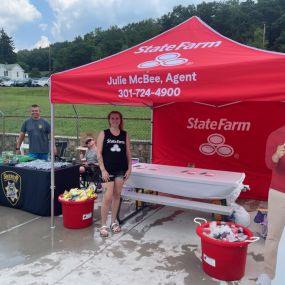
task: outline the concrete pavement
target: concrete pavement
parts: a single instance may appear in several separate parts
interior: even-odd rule
[[[211,216],[204,213],[183,210],[170,207],[154,207],[146,209],[127,221],[123,226],[121,233],[113,235],[106,239],[101,238],[98,231],[100,214],[100,196],[95,204],[94,217],[94,223],[89,227],[82,229],[68,229],[63,226],[62,217],[55,217],[55,229],[50,229],[50,217],[40,217],[23,211],[0,206],[0,285],[61,285],[82,284],[86,285],[103,284],[113,284],[156,285],[161,284],[174,285],[253,285],[262,270],[264,240],[248,245],[248,250],[245,277],[239,281],[228,282],[217,280],[207,275],[201,268],[201,259],[200,238],[195,234],[196,224],[192,221],[196,217],[203,217],[210,220]],[[248,201],[245,206],[250,213],[253,221],[257,204]],[[249,228],[254,232],[258,232],[259,226],[252,222]],[[129,204],[126,209],[133,206]]]

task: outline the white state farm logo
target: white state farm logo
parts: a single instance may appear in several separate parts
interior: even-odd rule
[[[188,59],[184,58],[180,58],[180,53],[166,53],[158,56],[153,60],[144,62],[139,64],[138,67],[139,68],[147,68],[159,66],[171,66],[180,65],[188,62]]]
[[[215,153],[221,156],[228,157],[232,155],[233,155],[234,151],[233,147],[224,143],[225,142],[225,138],[223,135],[215,133],[208,136],[207,141],[209,142],[201,144],[199,148],[200,152],[206,155],[214,155]]]
[[[110,150],[113,152],[120,152],[121,150],[121,149],[118,144],[114,144]]]

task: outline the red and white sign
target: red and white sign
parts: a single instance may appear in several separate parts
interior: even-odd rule
[[[195,165],[195,167],[213,169],[232,171],[245,172],[246,176],[245,184],[249,184],[251,191],[245,192],[242,196],[266,200],[271,176],[271,172],[267,168],[265,164],[265,146],[268,135],[274,130],[285,124],[285,103],[264,103],[239,103],[223,107],[215,107],[207,106],[195,103],[175,104],[154,109],[153,151],[153,163],[175,165],[180,166]]]

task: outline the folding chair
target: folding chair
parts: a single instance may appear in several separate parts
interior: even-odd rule
[[[94,164],[88,164],[88,166],[87,167],[83,165],[84,166],[86,170],[84,173],[80,174],[80,186],[87,189],[91,182],[95,184],[95,192],[99,193],[100,192],[101,192],[100,174],[101,174],[99,166]],[[93,138],[95,141],[97,137],[97,134],[92,132],[82,132],[84,133],[80,133],[80,147],[76,148],[82,153],[83,157],[87,148],[85,144],[86,138]]]
[[[95,192],[98,193],[102,192],[101,187],[101,177],[100,179],[101,172],[99,166],[94,164],[90,164],[84,169],[86,169],[84,173],[80,174],[80,187],[87,189],[89,187],[90,183],[94,183],[95,187]]]
[[[61,158],[63,158],[65,155],[65,153],[68,143],[67,141],[59,141],[55,142],[55,143],[57,150],[57,156]]]

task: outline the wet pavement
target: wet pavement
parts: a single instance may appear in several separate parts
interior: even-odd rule
[[[0,285],[19,284],[23,285],[82,284],[87,285],[102,284],[112,284],[156,285],[160,284],[173,285],[218,285],[253,285],[262,270],[264,240],[253,243],[248,246],[245,276],[239,281],[226,282],[215,279],[207,275],[201,268],[201,256],[200,239],[195,232],[197,225],[192,221],[196,217],[202,217],[211,220],[211,215],[194,211],[188,211],[170,207],[155,207],[147,208],[130,219],[123,225],[121,234],[112,234],[106,239],[100,237],[98,229],[100,225],[100,195],[95,203],[93,224],[87,228],[79,229],[68,229],[63,226],[62,216],[55,217],[55,229],[50,227],[51,221],[49,217],[41,217],[19,210],[0,206]],[[252,221],[260,202],[249,200],[242,203],[251,215]],[[252,222],[249,228],[257,235],[260,230],[258,225]],[[125,214],[134,205],[130,202],[125,202],[123,210]]]

